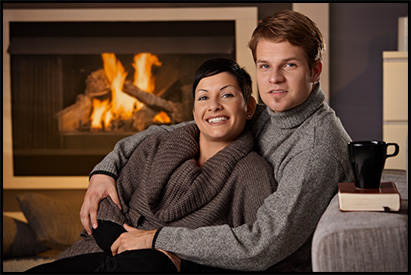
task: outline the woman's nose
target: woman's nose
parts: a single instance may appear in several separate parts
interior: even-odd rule
[[[213,98],[209,101],[209,105],[208,107],[209,111],[218,111],[222,109],[222,106],[218,98]]]

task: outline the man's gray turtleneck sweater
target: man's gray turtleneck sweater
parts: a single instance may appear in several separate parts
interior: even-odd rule
[[[267,159],[274,169],[274,176],[278,186],[277,190],[267,198],[257,213],[257,219],[254,224],[245,224],[235,228],[223,225],[191,229],[176,227],[163,227],[156,237],[154,246],[174,253],[184,259],[206,265],[229,269],[249,271],[257,271],[269,269],[280,271],[310,271],[310,246],[312,235],[321,216],[337,189],[337,182],[352,181],[353,176],[348,159],[347,146],[350,138],[332,109],[324,102],[325,96],[319,85],[305,102],[298,106],[285,112],[275,113],[267,107],[258,106],[254,117],[248,125],[255,137],[256,151]],[[168,131],[180,126],[156,126],[120,141],[112,152],[108,154],[104,160],[95,167],[90,175],[102,173],[116,177],[136,145],[149,135],[163,131]]]

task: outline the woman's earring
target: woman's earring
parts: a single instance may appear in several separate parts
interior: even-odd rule
[[[249,115],[248,113],[247,118],[250,119],[251,117],[250,113]]]

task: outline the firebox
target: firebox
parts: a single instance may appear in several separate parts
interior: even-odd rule
[[[11,84],[14,166],[15,176],[38,175],[87,175],[98,161],[111,150],[117,140],[143,130],[154,124],[174,124],[192,119],[192,99],[190,83],[197,67],[207,59],[218,57],[235,58],[234,21],[193,21],[189,22],[69,22],[16,22],[10,24]]]
[[[121,16],[106,21],[100,16],[83,20],[56,19],[10,20],[8,27],[10,41],[6,48],[10,58],[10,92],[13,177],[66,176],[87,176],[91,170],[114,146],[117,141],[154,125],[171,124],[192,120],[192,81],[195,71],[201,63],[211,58],[222,57],[238,60],[238,20],[229,16],[226,20],[211,14],[207,20],[195,18],[167,20],[122,20]],[[247,51],[245,42],[243,48]]]

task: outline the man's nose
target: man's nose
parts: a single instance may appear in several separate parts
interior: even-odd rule
[[[272,83],[280,83],[284,81],[285,79],[285,78],[282,71],[278,69],[273,68],[269,76],[269,82]]]

